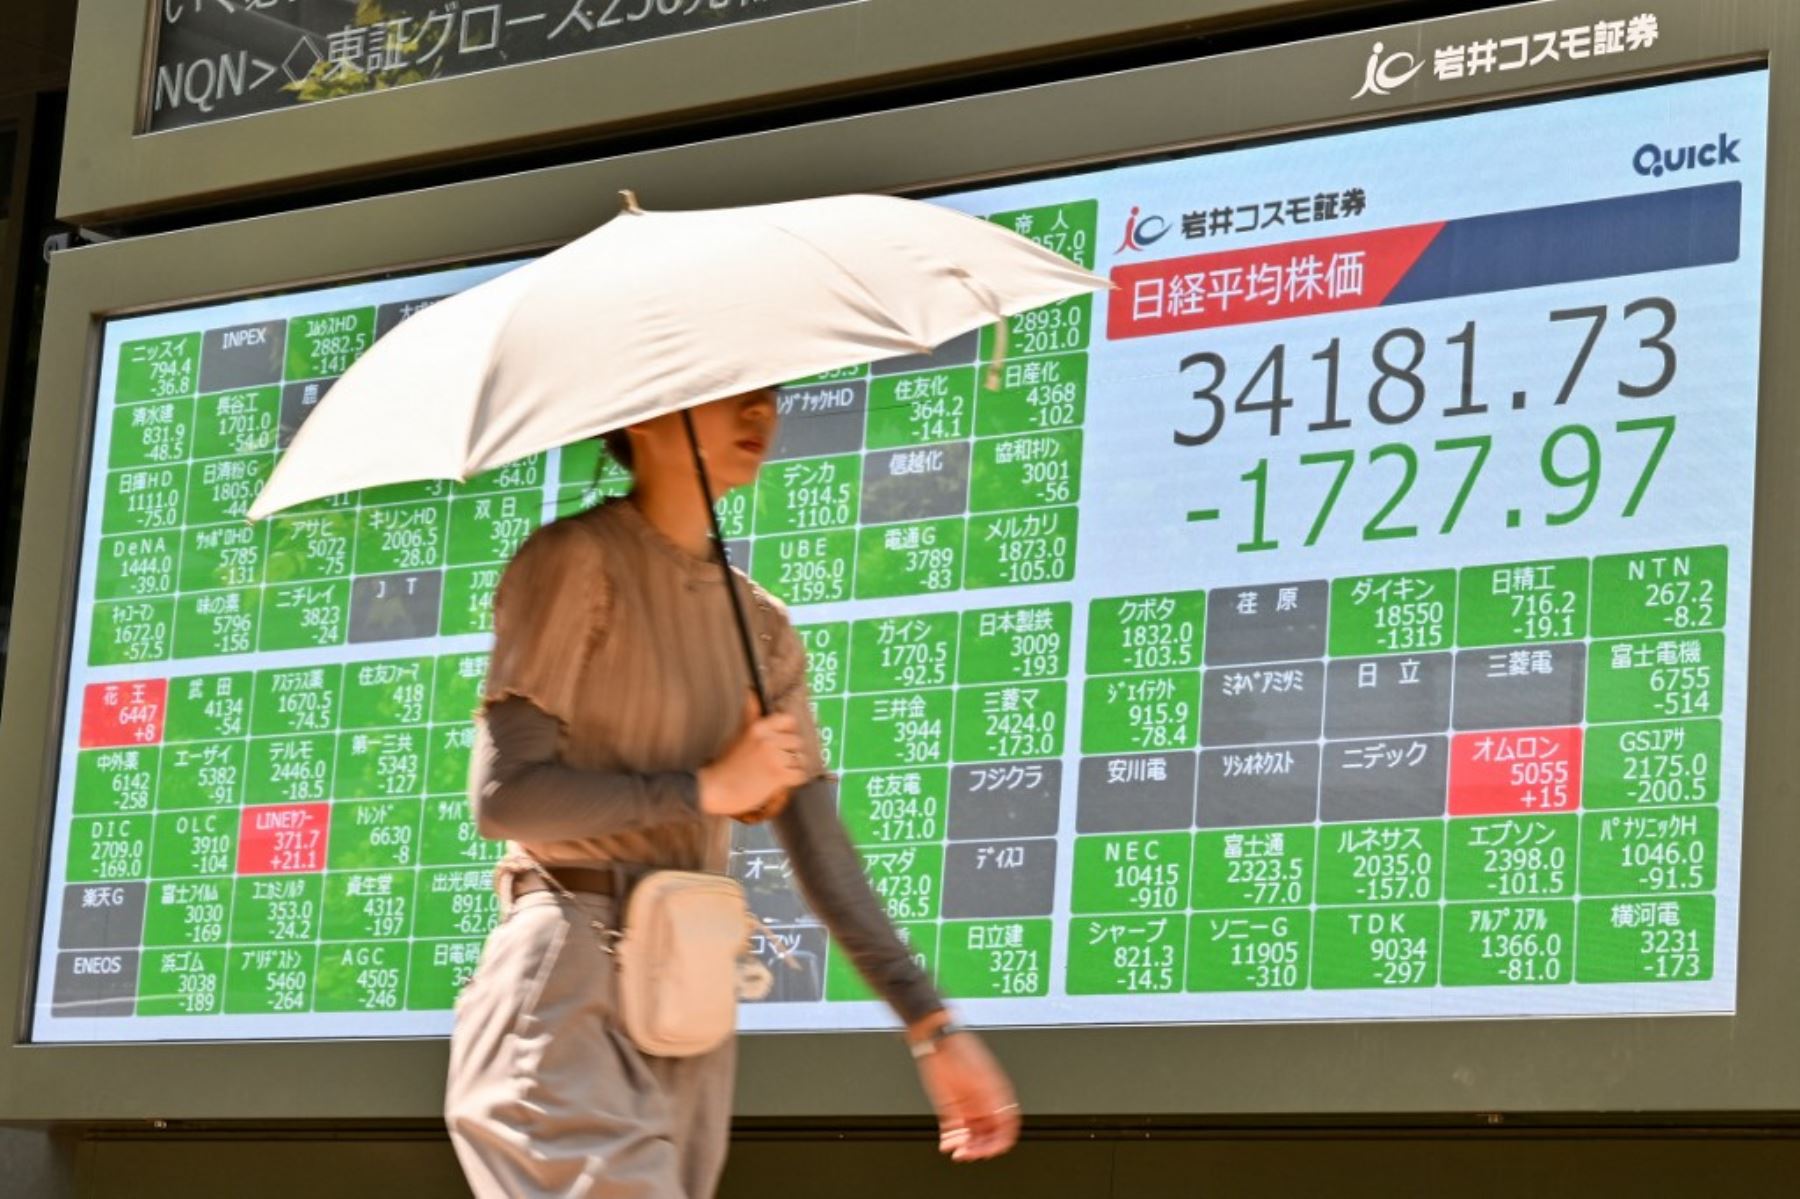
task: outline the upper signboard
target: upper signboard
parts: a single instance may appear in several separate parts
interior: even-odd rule
[[[448,0],[162,0],[157,6],[154,75],[144,127],[159,131],[428,82],[592,51],[707,31],[817,9],[864,3],[868,0],[499,0],[485,5]]]
[[[723,113],[763,112],[811,101],[1180,37],[1277,18],[1301,5],[1267,0],[1140,0],[1118,5],[1082,0],[714,0],[158,0],[136,5],[124,1],[80,7],[57,216],[89,227],[244,197],[298,192],[318,184],[542,147],[602,141],[618,131],[686,125]],[[1340,0],[1343,9],[1376,0]]]

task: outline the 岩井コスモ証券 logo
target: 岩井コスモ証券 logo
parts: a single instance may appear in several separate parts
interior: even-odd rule
[[[1134,250],[1143,250],[1167,234],[1171,226],[1165,218],[1156,215],[1142,216],[1140,206],[1133,205],[1126,220],[1122,241],[1114,253],[1123,253]]]
[[[1351,99],[1359,99],[1366,95],[1386,96],[1407,83],[1423,68],[1425,62],[1409,52],[1399,51],[1383,57],[1384,43],[1377,42],[1373,46],[1365,68],[1365,80],[1362,88]]]

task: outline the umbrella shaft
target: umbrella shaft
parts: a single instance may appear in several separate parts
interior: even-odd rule
[[[725,590],[732,608],[754,690],[762,713],[766,715],[772,711],[743,598],[731,573],[729,557],[718,518],[716,505],[690,410],[682,409],[682,418],[693,457],[696,474],[708,515],[715,554],[724,576]]]

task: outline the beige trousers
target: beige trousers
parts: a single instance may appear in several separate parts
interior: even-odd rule
[[[446,1122],[465,1175],[479,1199],[536,1199],[549,1196],[590,1199],[711,1199],[727,1150],[735,1064],[735,1039],[709,1054],[676,1060],[641,1054],[616,1021],[614,963],[588,922],[594,918],[614,928],[614,901],[592,895],[568,900],[550,891],[523,895],[489,937],[479,968],[457,1001],[446,1096]]]

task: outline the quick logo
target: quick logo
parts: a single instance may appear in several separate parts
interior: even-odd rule
[[[1650,142],[1638,148],[1633,157],[1634,170],[1641,176],[1660,177],[1666,173],[1740,163],[1737,150],[1742,140],[1721,133],[1715,141],[1676,148],[1665,148]]]

